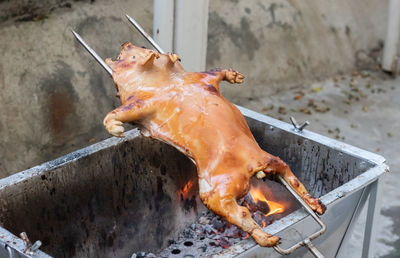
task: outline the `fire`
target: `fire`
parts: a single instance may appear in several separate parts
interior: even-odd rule
[[[269,212],[264,216],[268,216],[273,214],[280,213],[284,212],[285,208],[285,206],[277,202],[272,201],[267,199],[261,190],[261,189],[251,186],[250,190],[249,192],[251,196],[255,203],[260,202],[266,203],[268,205],[269,209]]]
[[[180,190],[179,189],[178,194],[184,196],[182,197],[187,198],[190,190],[192,188],[193,184],[192,180],[189,180],[185,185],[182,190]]]

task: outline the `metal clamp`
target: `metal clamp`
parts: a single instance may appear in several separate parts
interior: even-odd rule
[[[33,244],[32,244],[27,235],[26,232],[22,232],[21,234],[20,232],[20,237],[25,243],[26,247],[24,251],[25,254],[32,255],[39,249],[42,244],[43,243],[39,240],[38,240]]]
[[[291,253],[297,249],[302,246],[306,246],[309,250],[315,257],[322,258],[324,257],[311,242],[311,240],[312,240],[321,235],[325,232],[327,228],[325,224],[319,217],[297,193],[281,176],[278,176],[279,179],[284,186],[289,190],[292,195],[294,195],[303,207],[314,219],[321,227],[321,229],[310,236],[287,249],[283,249],[278,245],[273,248],[279,253],[283,255],[291,254]]]
[[[308,121],[306,121],[302,124],[301,125],[297,124],[297,123],[294,117],[290,116],[290,120],[292,124],[293,125],[295,130],[301,132],[304,128],[310,124],[310,122]]]

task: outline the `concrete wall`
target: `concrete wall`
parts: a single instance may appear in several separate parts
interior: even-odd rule
[[[0,138],[0,177],[5,176],[56,157],[108,137],[103,128],[102,121],[106,113],[118,105],[112,80],[107,75],[73,38],[70,29],[76,29],[92,47],[103,57],[115,57],[124,41],[131,41],[139,45],[147,45],[142,38],[125,20],[123,16],[126,12],[134,17],[142,24],[146,31],[151,32],[152,24],[152,1],[127,0],[67,1],[58,0],[36,1],[0,1]],[[223,93],[231,100],[245,106],[248,99],[272,94],[293,86],[303,85],[307,88],[307,83],[341,72],[348,72],[356,67],[367,68],[375,65],[374,61],[379,55],[385,33],[387,1],[371,0],[327,1],[211,0],[210,5],[207,63],[207,67],[231,67],[240,71],[247,77],[243,86],[222,85]]]
[[[246,99],[270,94],[289,87],[302,85],[306,86],[307,82],[315,81],[340,72],[348,72],[355,67],[362,68],[375,68],[375,60],[379,55],[386,29],[386,15],[388,1],[370,0],[351,0],[328,1],[310,0],[306,1],[268,0],[221,0],[210,1],[209,32],[207,62],[208,67],[230,66],[242,72],[246,77],[243,87],[223,87],[223,94],[238,104],[246,105]]]
[[[125,20],[123,15],[127,12],[135,17],[149,32],[152,27],[152,1],[125,1],[106,1],[84,2],[68,1],[69,5],[65,6],[66,2],[48,1],[48,5],[34,7],[34,12],[6,19],[0,26],[0,99],[0,176],[4,176],[57,157],[96,141],[109,137],[105,132],[102,124],[105,114],[118,106],[118,100],[115,96],[115,89],[112,80],[84,49],[77,42],[71,33],[71,29],[78,31],[91,46],[104,58],[116,56],[122,43],[130,40],[144,46],[144,41]],[[1,2],[0,9],[3,10],[9,3]]]

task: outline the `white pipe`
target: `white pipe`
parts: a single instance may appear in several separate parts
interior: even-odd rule
[[[207,40],[208,20],[208,12],[209,0],[176,0],[175,5],[174,39],[174,52],[179,55],[186,70],[191,71],[200,71],[205,69],[206,61]]]
[[[154,40],[159,44],[164,51],[169,52],[173,52],[174,25],[174,0],[154,0],[154,4],[153,11],[154,9],[153,19],[153,36]]]
[[[389,2],[388,19],[388,23],[383,55],[382,64],[382,69],[389,72],[396,73],[397,67],[399,42],[400,24],[400,0],[390,0]]]

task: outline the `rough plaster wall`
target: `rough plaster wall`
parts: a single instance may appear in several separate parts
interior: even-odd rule
[[[111,79],[103,70],[74,39],[70,30],[74,29],[103,57],[116,57],[123,42],[131,41],[141,45],[147,45],[125,20],[123,15],[127,12],[135,17],[148,32],[152,29],[152,1],[129,0],[119,1],[98,1],[94,3],[70,1],[70,6],[56,5],[56,9],[36,7],[34,12],[10,19],[0,25],[0,47],[1,51],[0,62],[0,178],[4,176],[57,157],[96,141],[109,137],[102,126],[104,115],[118,105],[118,100],[115,96],[115,88]],[[4,3],[0,8],[5,8]]]
[[[320,1],[316,0],[304,1],[268,0],[220,0],[210,2],[209,29],[207,60],[207,68],[229,66],[242,72],[246,77],[244,86],[228,86],[222,87],[225,96],[237,103],[246,105],[246,99],[266,95],[295,86],[304,85],[308,82],[321,79],[340,72],[347,72],[357,66],[361,68],[367,68],[373,63],[371,59],[377,57],[376,52],[380,50],[385,31],[387,6],[387,1],[372,0],[334,1]]]
[[[118,105],[112,81],[102,69],[73,38],[70,29],[75,28],[102,57],[115,57],[121,44],[126,41],[148,46],[137,32],[125,21],[124,14],[129,13],[150,33],[152,28],[152,1],[126,0],[95,0],[77,1],[55,0],[32,1],[28,0],[0,1],[0,137],[0,178],[57,157],[107,137],[102,125],[102,121],[106,113]],[[246,106],[246,99],[268,95],[295,85],[304,85],[308,82],[359,66],[368,66],[371,54],[377,56],[380,41],[385,33],[387,1],[371,0],[327,1],[211,0],[210,7],[207,67],[232,67],[247,75],[243,86],[222,85],[223,92],[230,100]]]

